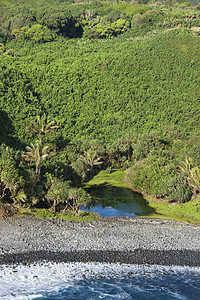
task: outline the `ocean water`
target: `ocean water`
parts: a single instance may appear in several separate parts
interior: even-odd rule
[[[98,263],[57,263],[46,262],[38,264],[9,266],[4,265],[0,266],[0,299],[56,299],[163,299],[185,299],[200,300],[200,268],[181,267],[173,266],[159,266],[137,265]]]

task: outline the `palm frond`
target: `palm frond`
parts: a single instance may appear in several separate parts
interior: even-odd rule
[[[54,133],[55,131],[55,130],[59,127],[54,125],[54,121],[50,121],[50,119],[46,116],[45,112],[42,116],[37,116],[37,117],[36,121],[31,121],[31,125],[26,127],[26,131],[27,131],[31,134],[40,134],[38,135],[42,136],[48,133]]]

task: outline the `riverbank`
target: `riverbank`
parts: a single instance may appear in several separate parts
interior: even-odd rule
[[[130,189],[141,194],[147,202],[149,207],[155,212],[149,215],[141,216],[143,217],[165,219],[173,220],[190,223],[195,224],[200,224],[200,198],[189,201],[185,203],[175,203],[177,202],[170,203],[169,201],[162,199],[157,199],[154,197],[149,196],[151,195],[146,195],[143,191],[137,190],[132,187],[126,176],[126,171],[121,170],[117,170],[108,175],[104,170],[101,171],[88,182],[83,186],[88,187],[103,185],[106,185],[119,187],[126,188]]]
[[[32,217],[26,217],[22,218],[10,218],[0,221],[0,264],[11,264],[22,263],[26,264],[45,261],[64,262],[72,261],[85,262],[95,261],[100,262],[116,262],[132,264],[147,264],[200,266],[200,227],[183,224],[172,221],[152,219],[124,218],[116,217],[87,222],[71,222],[66,220],[40,219]]]

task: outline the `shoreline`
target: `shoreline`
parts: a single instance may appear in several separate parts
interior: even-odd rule
[[[170,251],[152,250],[136,249],[133,251],[85,251],[63,252],[54,252],[42,251],[28,252],[0,255],[0,265],[17,265],[19,264],[24,265],[37,264],[41,264],[45,262],[62,263],[72,263],[79,262],[86,263],[90,262],[107,263],[113,263],[141,265],[151,265],[174,266],[200,267],[200,251],[184,250],[168,250]]]
[[[88,262],[119,263],[143,265],[174,265],[181,266],[200,267],[200,227],[173,221],[156,219],[112,217],[86,222],[71,222],[66,220],[52,219],[39,219],[32,217],[25,217],[23,218],[8,218],[0,221],[0,265],[30,264],[44,261],[61,262]]]

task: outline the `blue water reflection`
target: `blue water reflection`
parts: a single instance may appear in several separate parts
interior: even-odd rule
[[[153,213],[153,209],[151,209],[146,201],[141,194],[134,192],[127,188],[122,188],[118,187],[108,186],[98,187],[96,186],[89,189],[88,190],[93,198],[95,202],[94,207],[90,208],[89,211],[95,212],[99,214],[104,217],[118,216],[127,217],[133,217]],[[83,210],[88,210],[84,207],[82,207]]]

